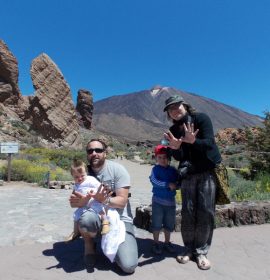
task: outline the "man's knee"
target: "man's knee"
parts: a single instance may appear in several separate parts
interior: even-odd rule
[[[101,222],[99,217],[95,212],[89,211],[87,211],[83,213],[78,221],[80,230],[84,232],[90,232],[95,233],[99,231],[101,226]]]
[[[138,264],[138,262],[134,263],[135,262],[130,262],[127,260],[123,260],[121,261],[117,261],[117,265],[126,273],[130,274],[134,273],[135,270]]]

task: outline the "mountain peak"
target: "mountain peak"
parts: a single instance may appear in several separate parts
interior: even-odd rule
[[[94,110],[93,121],[96,128],[100,131],[105,132],[114,136],[128,140],[137,141],[142,140],[159,141],[163,136],[164,131],[168,129],[171,124],[167,118],[167,114],[162,111],[167,98],[173,95],[181,95],[187,103],[191,104],[197,111],[207,113],[212,121],[215,133],[220,129],[231,127],[234,128],[241,128],[253,126],[262,126],[262,119],[256,116],[227,105],[205,97],[190,93],[166,86],[157,85],[148,90],[143,90],[139,92],[131,93],[104,99],[94,103]]]

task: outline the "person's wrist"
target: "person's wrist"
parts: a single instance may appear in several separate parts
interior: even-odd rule
[[[104,200],[103,204],[106,206],[108,206],[110,203],[110,197],[108,197]]]
[[[82,198],[80,204],[81,204],[80,207],[82,207],[86,206],[89,202],[90,198],[88,196],[84,196],[86,197]]]

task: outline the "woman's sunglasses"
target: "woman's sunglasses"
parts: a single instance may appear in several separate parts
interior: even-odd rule
[[[87,154],[92,154],[93,152],[98,153],[103,153],[104,151],[104,149],[100,148],[93,148],[95,149],[89,148],[91,149],[87,149]]]

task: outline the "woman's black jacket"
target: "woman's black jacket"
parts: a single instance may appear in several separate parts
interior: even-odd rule
[[[217,164],[221,162],[221,156],[218,148],[215,141],[212,123],[210,119],[207,115],[203,113],[196,112],[189,115],[184,116],[180,121],[174,123],[170,130],[174,136],[178,139],[185,134],[183,126],[183,122],[187,124],[188,121],[194,123],[194,130],[199,129],[195,142],[192,144],[182,143],[179,150],[172,150],[172,156],[181,163],[188,161],[192,163],[193,169],[192,173],[198,173],[213,169]]]

